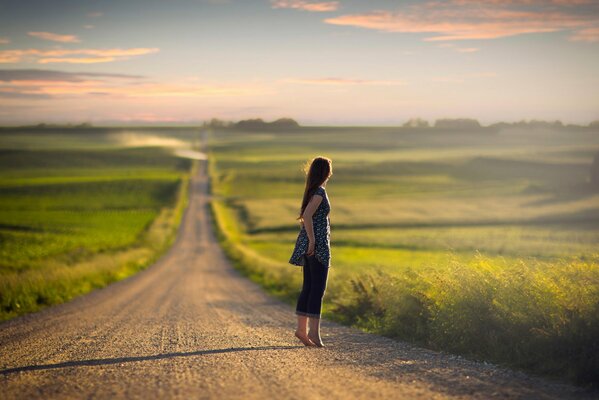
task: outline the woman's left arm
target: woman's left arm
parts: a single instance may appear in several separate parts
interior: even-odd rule
[[[314,251],[315,247],[315,237],[313,227],[313,221],[312,219],[313,215],[322,201],[323,197],[319,195],[313,195],[305,209],[303,215],[304,226],[309,240],[309,244],[307,252],[307,255],[311,255]]]

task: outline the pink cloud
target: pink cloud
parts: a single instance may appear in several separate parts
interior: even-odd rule
[[[124,60],[132,57],[159,52],[159,48],[139,48],[119,49],[115,49],[54,49],[50,50],[26,49],[0,50],[0,63],[36,62],[41,64],[52,63],[79,63],[83,64],[96,63]]]
[[[36,37],[45,40],[66,43],[77,43],[81,41],[74,35],[66,35],[58,34],[47,32],[28,32],[28,36]]]
[[[573,33],[573,35],[568,38],[572,41],[598,42],[599,42],[599,27],[590,27],[592,28],[587,28],[579,30]]]
[[[404,85],[407,83],[404,81],[392,80],[378,80],[358,79],[348,78],[328,77],[323,78],[294,78],[284,79],[283,82],[290,83],[306,84],[323,85]]]
[[[339,1],[318,2],[314,2],[299,0],[271,0],[271,4],[272,8],[288,8],[314,12],[321,12],[334,11],[339,8]]]
[[[5,37],[0,37],[0,44],[6,44],[10,43],[10,42],[9,38]]]
[[[431,1],[413,4],[399,11],[375,10],[367,13],[343,15],[325,19],[324,23],[370,29],[386,32],[423,33],[437,34],[422,39],[426,41],[439,41],[477,39],[493,39],[529,33],[540,33],[564,30],[573,30],[577,32],[577,40],[589,40],[596,36],[591,28],[597,23],[597,13],[573,13],[566,6],[573,5],[573,0],[565,1],[542,2],[538,0],[521,1],[497,0],[476,1],[468,0],[451,0],[447,1]],[[525,9],[517,9],[522,5],[530,5]],[[574,0],[578,4],[584,0]]]
[[[453,43],[443,42],[439,44],[436,46],[443,48],[451,48],[456,51],[464,53],[476,52],[480,50],[479,48],[470,47],[468,48],[464,48],[454,47],[457,46]]]
[[[38,64],[59,63],[84,64],[111,62],[117,60],[113,57],[84,57],[70,58],[42,58],[38,60]]]
[[[118,98],[202,97],[207,96],[239,96],[272,94],[272,90],[262,86],[250,84],[229,85],[204,83],[191,83],[187,81],[169,81],[159,82],[149,81],[140,76],[120,74],[80,73],[73,73],[51,70],[0,70],[0,93],[8,93],[23,96],[43,98],[94,96],[103,95]]]

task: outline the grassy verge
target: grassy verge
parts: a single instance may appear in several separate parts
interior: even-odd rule
[[[213,199],[210,204],[213,228],[223,249],[236,268],[246,276],[255,282],[260,284],[271,294],[287,302],[293,301],[297,287],[301,284],[301,275],[295,270],[262,256],[257,252],[246,246],[240,241],[239,232],[232,211],[221,201]]]
[[[11,223],[9,214],[2,216],[7,240],[2,248],[2,252],[13,253],[13,260],[2,264],[0,282],[0,320],[5,320],[49,306],[67,301],[75,297],[129,276],[149,266],[161,256],[173,243],[188,200],[189,172],[179,172],[174,176],[169,176],[165,183],[137,186],[133,184],[132,192],[117,196],[111,187],[95,194],[98,185],[82,188],[80,194],[78,186],[68,188],[64,197],[60,190],[51,185],[51,195],[42,196],[39,187],[32,189],[37,196],[26,193],[16,193],[14,200],[5,194],[1,200],[15,208],[11,215],[17,215],[16,223]],[[68,221],[62,213],[52,222],[43,218],[53,214],[58,207],[67,207],[64,215],[71,215],[73,221]],[[66,204],[65,199],[71,199],[74,205]],[[119,211],[118,206],[123,207],[131,211]],[[59,185],[62,189],[64,179],[59,179]],[[137,227],[138,214],[143,216]],[[148,202],[139,209],[139,202]],[[88,211],[73,208],[89,207]],[[16,209],[26,203],[23,210]],[[51,208],[45,211],[40,205]],[[129,217],[122,212],[129,212]]]

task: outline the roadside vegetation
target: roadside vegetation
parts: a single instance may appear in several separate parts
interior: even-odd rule
[[[333,158],[333,176],[327,187],[331,203],[332,267],[323,311],[326,318],[425,346],[588,385],[599,380],[599,190],[591,184],[590,168],[599,146],[599,131],[591,129],[573,132],[550,129],[507,129],[493,133],[478,131],[424,132],[393,128],[326,128],[275,133],[250,131],[214,130],[210,139],[209,168],[213,196],[211,208],[220,241],[237,268],[278,297],[293,305],[301,287],[301,269],[288,263],[299,229],[296,219],[305,180],[300,165],[317,154]]]

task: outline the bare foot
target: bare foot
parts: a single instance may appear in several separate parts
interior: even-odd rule
[[[309,334],[308,333],[307,337],[315,346],[320,347],[325,347],[320,338],[321,337],[314,337]]]
[[[306,334],[302,334],[297,331],[296,330],[295,335],[305,346],[315,346],[315,344],[310,340]]]

